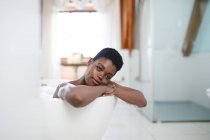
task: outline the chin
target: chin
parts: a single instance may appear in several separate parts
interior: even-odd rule
[[[95,86],[94,83],[90,82],[86,82],[86,85],[91,86]]]

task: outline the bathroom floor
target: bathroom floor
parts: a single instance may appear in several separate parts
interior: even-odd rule
[[[176,122],[168,123],[170,122],[160,123],[161,122],[156,123],[152,123],[140,113],[140,110],[136,107],[132,105],[130,105],[120,100],[119,100],[116,107],[115,111],[105,134],[102,140],[170,140],[184,140],[188,139],[193,140],[210,140],[210,122]]]
[[[154,107],[155,105],[155,120],[163,122],[168,122],[187,121],[210,121],[210,109],[209,109],[194,102],[190,101],[156,101]]]

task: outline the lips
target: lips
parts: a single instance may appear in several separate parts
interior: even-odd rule
[[[100,82],[93,78],[92,79],[94,85],[99,85],[100,83]]]

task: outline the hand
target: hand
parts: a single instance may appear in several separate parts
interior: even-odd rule
[[[106,91],[103,95],[103,96],[107,96],[114,95],[115,89],[116,91],[116,86],[113,84],[108,84],[106,90]]]

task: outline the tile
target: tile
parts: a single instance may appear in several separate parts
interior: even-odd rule
[[[209,133],[210,133],[210,122],[197,122],[199,123],[194,123],[194,125],[200,128],[201,128]]]
[[[142,121],[141,119],[143,118],[139,112],[136,108],[137,107],[126,105],[122,105],[124,106],[117,106],[109,126],[103,138],[103,140],[144,140],[155,140],[145,128],[143,124],[142,126]]]
[[[210,123],[204,122],[196,123],[198,122],[171,122],[163,123],[159,122],[157,123],[153,123],[146,118],[141,112],[140,109],[139,109],[134,106],[120,102],[116,107],[116,109],[113,114],[113,116],[110,122],[110,124],[102,140],[184,140],[188,139],[193,140],[210,140]]]
[[[194,134],[191,134],[187,135],[158,135],[154,136],[155,138],[155,140],[210,140],[210,134],[201,134],[203,135],[199,134],[199,135]]]
[[[138,129],[130,127],[126,127],[128,128],[118,128],[118,130],[110,129],[109,131],[111,132],[106,133],[103,138],[102,140],[113,140],[111,139],[116,140],[154,140],[154,139],[144,128]]]
[[[145,126],[151,134],[158,135],[177,135],[194,134],[206,134],[206,132],[202,129],[198,127],[197,127],[192,123],[154,123],[154,124],[146,126]]]

